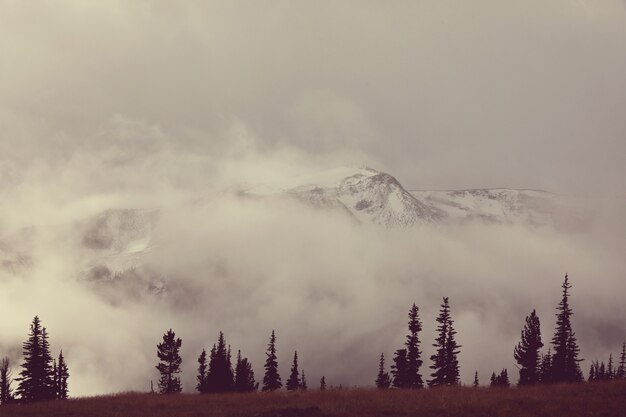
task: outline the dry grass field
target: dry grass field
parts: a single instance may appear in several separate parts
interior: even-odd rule
[[[372,389],[352,389],[320,391],[241,394],[207,395],[194,395],[188,394],[169,396],[132,393],[29,405],[13,405],[0,408],[0,415],[14,417],[215,417],[324,417],[366,417],[370,416],[395,417],[409,416],[424,417],[475,417],[482,416],[505,417],[579,417],[586,416],[621,417],[626,416],[626,382],[616,382],[503,389],[471,388],[461,387],[414,391],[380,391]]]

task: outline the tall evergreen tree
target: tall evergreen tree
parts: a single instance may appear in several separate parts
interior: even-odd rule
[[[422,329],[422,324],[419,318],[419,310],[414,302],[408,314],[409,321],[408,323],[409,333],[406,339],[407,362],[406,365],[406,379],[404,382],[404,387],[409,388],[423,388],[423,382],[420,370],[422,363],[420,347],[419,333]]]
[[[385,364],[384,353],[381,353],[379,364],[379,369],[378,374],[376,380],[376,384],[377,388],[382,389],[388,389],[391,384],[390,376],[385,370]]]
[[[69,394],[68,385],[68,379],[70,375],[62,350],[61,349],[58,359],[56,378],[56,399],[67,399]]]
[[[29,402],[51,399],[53,398],[53,378],[52,359],[50,353],[47,332],[41,325],[40,318],[36,315],[30,327],[30,333],[26,342],[23,343],[23,357],[22,370],[18,379],[17,377],[18,384],[17,393],[22,401]]]
[[[622,379],[626,378],[626,342],[623,342],[621,356],[620,354],[620,359],[618,367],[616,373],[616,378],[618,379]]]
[[[300,376],[298,368],[298,361],[297,350],[294,354],[293,364],[292,364],[290,377],[286,383],[286,389],[289,391],[293,391],[299,389],[301,385]]]
[[[607,379],[613,379],[614,377],[614,370],[612,354],[611,352],[610,354],[607,369]]]
[[[263,391],[272,391],[282,388],[282,383],[278,370],[278,365],[276,351],[276,339],[275,332],[272,331],[266,354],[266,361],[264,366],[265,370],[263,381]]]
[[[436,343],[432,345],[437,348],[436,353],[430,357],[434,364],[429,367],[434,370],[428,383],[429,387],[433,387],[445,385],[459,385],[459,368],[457,356],[459,352],[460,347],[455,340],[455,336],[456,332],[453,327],[453,321],[451,318],[448,297],[444,297],[439,316],[436,320],[439,324],[437,330],[439,335],[436,339]]]
[[[208,369],[206,349],[203,349],[198,359],[199,364],[198,369],[197,382],[196,389],[199,393],[203,394],[208,392]]]
[[[160,393],[165,394],[181,393],[182,389],[180,378],[176,375],[181,373],[181,368],[182,359],[180,356],[179,351],[182,345],[182,340],[176,336],[170,328],[163,336],[163,341],[157,345],[157,355],[160,362],[156,365],[156,369],[160,372],[160,379],[158,385]]]
[[[395,353],[393,359],[394,363],[391,367],[391,372],[393,376],[392,383],[395,388],[407,388],[407,353],[406,349],[398,349]]]
[[[479,386],[479,382],[478,373],[476,370],[475,373],[473,384],[472,384],[474,388],[478,388]]]
[[[212,350],[208,373],[207,374],[207,384],[209,392],[227,392],[233,390],[234,384],[234,378],[231,360],[230,348],[227,346],[223,332],[220,331],[217,344]]]
[[[320,380],[320,390],[322,391],[326,390],[326,381],[325,376],[322,376]]]
[[[550,379],[555,382],[573,382],[582,380],[582,373],[579,365],[580,359],[578,359],[579,349],[576,338],[571,325],[571,317],[573,314],[569,304],[569,291],[572,287],[568,280],[568,275],[566,274],[562,287],[563,289],[562,298],[557,308],[557,322],[554,336],[551,343],[554,347],[554,352],[552,356],[552,365],[550,369]]]
[[[541,339],[540,322],[535,310],[533,310],[530,315],[526,317],[524,328],[521,333],[521,340],[514,350],[514,357],[519,365],[519,385],[532,385],[539,382],[540,350],[543,346]]]
[[[11,402],[13,398],[12,387],[11,388],[12,380],[12,372],[10,366],[10,361],[8,357],[4,357],[0,363],[0,405],[5,405]]]
[[[238,351],[236,367],[235,368],[235,391],[240,392],[250,392],[258,390],[258,383],[256,383],[254,376],[254,372],[251,364],[247,358],[242,358],[240,351]]]

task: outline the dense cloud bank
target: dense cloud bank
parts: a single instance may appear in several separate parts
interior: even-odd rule
[[[407,310],[414,300],[420,307],[425,329],[421,338],[428,357],[434,337],[434,320],[442,296],[449,296],[459,335],[462,380],[468,384],[477,368],[483,381],[505,365],[513,375],[512,350],[527,314],[535,307],[542,318],[544,341],[551,337],[563,274],[569,272],[573,286],[574,324],[585,359],[604,358],[626,338],[623,301],[625,265],[624,177],[626,86],[626,9],[623,2],[533,2],[516,5],[500,3],[409,2],[392,5],[329,2],[310,6],[281,2],[268,5],[225,3],[108,2],[97,5],[4,3],[0,5],[0,127],[0,306],[10,314],[0,315],[0,351],[17,360],[31,317],[38,313],[50,331],[53,350],[63,348],[71,370],[70,391],[74,395],[147,388],[155,376],[156,344],[170,326],[183,338],[183,383],[188,391],[194,386],[196,359],[202,348],[209,348],[223,329],[229,343],[251,359],[259,380],[270,330],[277,329],[280,368],[284,377],[295,349],[312,387],[323,374],[330,385],[372,384],[380,351],[389,355],[403,343]],[[341,165],[369,165],[394,174],[406,188],[460,188],[501,186],[546,189],[572,197],[590,213],[585,229],[566,233],[548,228],[483,224],[441,225],[404,230],[357,224],[339,213],[317,210],[287,198],[246,198],[237,191]],[[105,210],[124,208],[159,210],[151,247],[137,256],[140,262],[119,280],[93,281],[82,225]]]

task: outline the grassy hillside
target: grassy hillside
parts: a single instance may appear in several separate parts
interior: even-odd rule
[[[208,416],[305,417],[335,416],[340,417],[395,416],[453,417],[491,416],[511,417],[526,416],[531,417],[626,416],[626,382],[618,381],[610,383],[547,386],[526,388],[496,389],[449,388],[415,391],[382,391],[361,389],[297,392],[209,395],[187,395],[167,396],[144,394],[124,394],[21,406],[15,405],[0,408],[0,416],[23,417],[200,417]]]

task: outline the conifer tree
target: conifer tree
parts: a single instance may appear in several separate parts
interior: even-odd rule
[[[227,392],[232,390],[234,386],[234,378],[231,360],[230,348],[227,346],[223,332],[220,331],[217,345],[212,349],[208,372],[207,375],[207,384],[209,392]]]
[[[552,364],[550,370],[550,379],[555,382],[573,382],[582,380],[582,373],[579,365],[580,359],[578,359],[579,349],[576,338],[571,325],[571,317],[573,314],[569,304],[569,291],[572,286],[569,283],[567,273],[562,285],[563,291],[562,298],[557,308],[557,321],[555,333],[551,343],[554,347],[554,352],[552,358]]]
[[[590,366],[588,381],[590,382],[594,382],[596,379],[596,366],[595,362],[592,362]]]
[[[478,373],[476,370],[474,378],[473,385],[474,388],[478,388],[479,386],[479,382]]]
[[[8,357],[4,357],[0,363],[0,405],[5,405],[9,403],[13,400],[13,396],[11,384],[12,384],[12,372],[10,366],[10,361]]]
[[[614,374],[613,363],[612,353],[610,353],[608,364],[607,368],[606,379],[610,379],[609,380],[614,378]]]
[[[429,367],[434,371],[431,375],[431,379],[427,384],[431,387],[446,385],[459,385],[459,369],[457,356],[459,352],[460,347],[455,340],[455,336],[456,332],[453,327],[453,321],[451,318],[448,298],[444,296],[439,316],[436,320],[439,324],[437,330],[439,335],[433,345],[437,350],[435,354],[430,357],[434,364]]]
[[[533,310],[530,315],[526,317],[524,328],[521,333],[521,340],[514,350],[514,357],[519,365],[519,385],[533,385],[539,381],[540,355],[539,351],[543,346],[541,339],[540,322],[535,310]]]
[[[30,333],[26,342],[23,343],[23,357],[22,370],[18,379],[17,377],[18,385],[17,392],[22,402],[30,402],[51,399],[53,398],[53,377],[52,360],[49,349],[48,336],[46,330],[41,325],[40,318],[36,315],[30,327]]]
[[[385,364],[384,353],[381,353],[379,364],[379,369],[378,374],[376,380],[376,384],[377,388],[382,389],[388,389],[391,384],[390,376],[385,370]]]
[[[391,372],[393,376],[392,383],[395,388],[403,388],[407,387],[407,353],[406,349],[398,349],[395,353],[393,359],[394,363],[391,367]]]
[[[256,383],[254,376],[254,372],[251,364],[247,358],[241,358],[241,351],[238,351],[237,360],[235,371],[235,391],[240,392],[250,392],[258,390],[258,383]]]
[[[156,369],[160,372],[160,379],[158,383],[159,390],[161,394],[171,394],[180,393],[182,389],[180,378],[176,375],[181,373],[181,368],[182,359],[180,356],[179,351],[182,345],[182,340],[176,336],[170,328],[163,336],[163,341],[157,345],[157,355],[160,362],[156,365]]]
[[[297,350],[294,354],[294,357],[291,369],[291,373],[289,378],[286,384],[286,389],[289,391],[293,391],[299,389],[301,385],[300,377],[298,367],[298,361]]]
[[[541,355],[541,358],[539,372],[539,382],[543,383],[547,383],[551,382],[551,375],[552,359],[551,348],[549,348],[547,353]]]
[[[508,377],[508,373],[507,368],[503,369],[499,375],[492,373],[490,384],[491,387],[502,387],[507,388],[510,386],[510,382]]]
[[[275,343],[276,343],[275,331],[272,331],[266,354],[267,358],[264,366],[265,370],[263,381],[263,391],[272,391],[282,388],[282,383],[278,370],[278,366]]]
[[[63,355],[63,351],[61,349],[58,359],[57,372],[55,380],[56,380],[56,399],[67,399],[69,394],[68,385],[68,379],[70,375],[65,359]]]
[[[409,320],[408,324],[409,332],[406,339],[407,362],[406,365],[406,379],[404,382],[404,387],[409,388],[423,388],[423,382],[422,377],[419,371],[422,364],[420,346],[419,333],[422,329],[422,324],[419,318],[419,310],[415,303],[414,303],[411,308],[408,315]]]
[[[618,367],[616,373],[616,379],[622,379],[626,378],[626,342],[623,342],[621,356],[620,354],[620,359]]]
[[[203,394],[208,392],[208,373],[207,356],[206,351],[207,350],[203,349],[198,359],[199,366],[198,369],[197,382],[196,389],[199,393]]]
[[[326,381],[325,376],[322,376],[320,380],[320,390],[322,391],[326,390]]]
[[[308,388],[307,384],[304,370],[302,370],[301,375],[301,383],[300,388],[301,390],[306,391]]]

